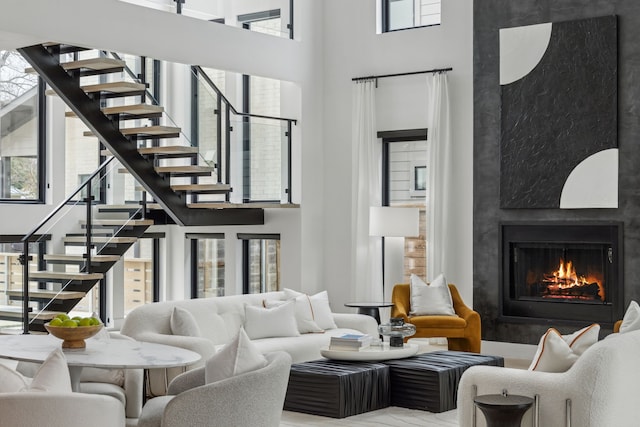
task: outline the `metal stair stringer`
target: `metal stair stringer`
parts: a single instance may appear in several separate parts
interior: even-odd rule
[[[17,49],[47,83],[85,124],[153,197],[176,224],[183,225],[231,225],[264,224],[264,209],[235,209],[232,214],[221,209],[213,210],[189,209],[185,199],[170,188],[170,180],[162,177],[155,171],[153,163],[143,157],[132,142],[120,132],[117,122],[112,121],[101,111],[99,97],[92,98],[80,88],[79,78],[75,78],[62,68],[57,58],[41,45],[36,45]]]

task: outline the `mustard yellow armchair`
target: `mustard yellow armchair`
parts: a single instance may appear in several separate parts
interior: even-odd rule
[[[454,309],[457,316],[432,315],[424,316],[410,316],[410,284],[396,284],[393,289],[392,296],[393,305],[391,316],[403,318],[405,323],[412,323],[416,328],[416,333],[412,338],[447,337],[449,350],[479,353],[481,346],[481,322],[479,314],[464,304],[454,284],[448,284],[452,297]]]

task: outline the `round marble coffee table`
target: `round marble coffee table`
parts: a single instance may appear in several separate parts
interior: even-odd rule
[[[73,391],[78,391],[81,372],[84,367],[133,369],[162,368],[185,366],[190,365],[200,360],[201,356],[196,352],[176,347],[166,345],[136,341],[127,339],[108,339],[92,338],[86,340],[86,348],[80,349],[62,349],[68,363]],[[51,352],[57,348],[61,348],[62,340],[49,335],[9,335],[0,337],[0,357],[15,360],[40,363],[44,361]]]
[[[390,347],[388,343],[383,343],[382,347],[371,346],[359,351],[337,350],[331,350],[327,347],[323,347],[320,351],[322,356],[328,359],[348,361],[378,361],[405,358],[415,355],[418,351],[418,346],[413,344],[406,344],[402,347]]]

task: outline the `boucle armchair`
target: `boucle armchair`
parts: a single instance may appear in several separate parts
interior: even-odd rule
[[[410,284],[396,284],[393,289],[392,296],[393,305],[391,316],[403,318],[404,322],[412,324],[416,327],[416,334],[405,339],[417,338],[446,337],[448,342],[448,350],[480,353],[481,345],[481,322],[479,314],[465,305],[456,287],[452,284],[448,285],[452,298],[454,310],[457,316],[434,315],[424,316],[410,316],[411,307]]]
[[[287,387],[292,357],[282,351],[264,354],[268,364],[263,368],[248,372],[216,382],[205,384],[205,366],[184,373],[173,379],[168,388],[168,395],[154,398],[146,402],[137,427],[182,427],[186,425],[208,427],[279,427]]]
[[[76,427],[125,427],[124,409],[121,403],[113,397],[109,396],[78,393],[69,393],[57,394],[33,391],[35,392],[0,393],[0,425],[15,427],[53,426]]]
[[[640,405],[638,405],[637,386],[640,382],[640,371],[637,367],[637,360],[640,353],[640,330],[621,334],[615,334],[592,345],[581,355],[568,371],[560,373],[553,373],[518,369],[483,366],[474,366],[465,371],[459,383],[457,404],[459,425],[463,427],[472,427],[475,412],[478,427],[485,427],[484,416],[474,407],[473,398],[477,395],[501,393],[505,388],[509,394],[532,396],[539,395],[539,425],[546,427],[567,427],[567,399],[570,400],[571,425],[583,427],[635,427],[639,425],[640,415]],[[523,417],[523,427],[531,427],[531,413]]]

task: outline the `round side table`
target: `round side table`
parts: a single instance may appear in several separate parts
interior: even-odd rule
[[[381,321],[380,319],[379,308],[390,307],[394,305],[392,302],[351,302],[343,304],[347,307],[353,307],[358,308],[358,313],[368,315],[375,318],[379,325]]]
[[[483,413],[487,423],[487,427],[520,427],[522,418],[527,411],[534,404],[534,399],[530,397],[518,395],[514,395],[492,394],[493,395],[481,395],[474,398],[474,403]]]

